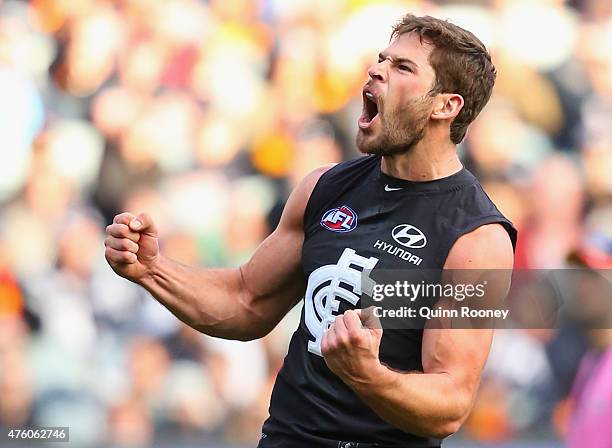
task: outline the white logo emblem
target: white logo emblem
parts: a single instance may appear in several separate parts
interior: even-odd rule
[[[415,227],[409,224],[401,224],[393,228],[392,235],[395,241],[400,244],[408,248],[423,248],[427,243],[426,237],[422,231]]]
[[[362,291],[362,285],[361,281],[362,271],[353,266],[359,267],[365,270],[372,270],[379,260],[374,257],[367,258],[357,255],[353,249],[346,248],[336,264],[321,266],[310,274],[305,297],[305,323],[314,340],[308,342],[308,350],[312,353],[322,356],[321,349],[321,342],[323,334],[335,320],[340,304],[339,299],[343,299],[355,306],[360,299]]]
[[[387,192],[401,190],[404,188],[392,188],[387,185],[389,184],[386,184],[385,187],[385,191],[389,191]]]

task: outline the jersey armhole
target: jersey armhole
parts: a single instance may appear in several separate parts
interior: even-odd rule
[[[449,252],[460,237],[475,230],[483,225],[492,224],[498,224],[502,225],[508,234],[512,244],[514,253],[516,249],[517,231],[511,223],[510,221],[498,215],[490,215],[481,218],[473,222],[459,232],[455,232],[451,240]]]
[[[323,179],[329,172],[335,168],[339,164],[336,164],[321,174],[309,196],[304,212],[303,219],[303,227],[305,237],[309,232],[309,225],[312,221],[310,216],[314,214],[313,206],[314,208],[313,202],[314,202],[313,198],[318,192],[322,187]]]

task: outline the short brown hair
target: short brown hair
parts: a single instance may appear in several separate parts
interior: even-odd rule
[[[487,103],[491,95],[496,77],[496,70],[492,62],[491,57],[483,43],[472,33],[449,22],[429,16],[418,17],[407,13],[393,28],[391,39],[397,38],[406,33],[416,32],[420,38],[432,43],[435,47],[429,57],[429,62],[434,70],[436,79],[430,94],[447,93],[458,93],[464,98],[464,106],[456,118],[452,121],[450,136],[452,142],[458,145],[463,139],[469,125],[476,117]]]

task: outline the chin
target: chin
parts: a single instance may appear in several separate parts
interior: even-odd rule
[[[386,140],[384,135],[377,135],[371,130],[367,133],[360,129],[359,129],[356,136],[356,144],[357,148],[362,154],[377,155],[385,155],[386,153],[385,148],[387,147]]]
[[[380,154],[380,145],[376,145],[376,139],[372,136],[365,135],[365,133],[361,130],[359,130],[356,136],[356,144],[357,148],[361,153],[366,154]]]
[[[416,136],[409,140],[399,144],[395,143],[386,135],[370,136],[366,135],[360,130],[356,137],[356,145],[359,151],[363,154],[386,156],[391,157],[409,153],[420,140],[421,140],[422,136]]]

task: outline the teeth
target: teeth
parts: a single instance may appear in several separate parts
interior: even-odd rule
[[[367,98],[373,101],[375,101],[375,99],[374,95],[370,92],[366,92],[365,95]]]

